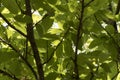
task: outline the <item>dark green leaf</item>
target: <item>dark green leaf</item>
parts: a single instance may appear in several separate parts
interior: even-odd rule
[[[29,16],[22,15],[18,15],[14,17],[15,20],[19,22],[25,23],[29,23],[33,21],[32,20]]]
[[[17,5],[15,0],[2,0],[4,6],[8,9],[9,9],[9,11],[15,14],[19,12],[19,9]]]

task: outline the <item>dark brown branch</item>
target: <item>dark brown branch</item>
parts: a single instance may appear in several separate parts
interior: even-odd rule
[[[68,33],[70,29],[70,27],[69,27],[62,38],[59,43],[56,47],[52,52],[50,56],[47,60],[47,61],[44,62],[43,65],[49,62],[50,62],[51,58],[52,59],[55,52],[63,41],[63,40],[66,36]]]
[[[7,20],[0,12],[0,17],[13,29],[22,35],[22,36],[27,37],[23,32],[19,30]]]
[[[0,69],[0,74],[2,74],[9,77],[14,80],[21,80],[19,79],[14,75],[12,75],[5,71],[1,70]]]
[[[83,20],[84,8],[85,8],[84,5],[84,0],[82,0],[81,3],[82,7],[81,5],[81,9],[79,21],[79,25],[77,31],[76,39],[76,43],[75,46],[76,44],[75,51],[74,64],[74,68],[75,76],[75,80],[79,80],[79,73],[78,66],[77,62],[78,50],[79,41],[82,35],[82,31],[81,33],[83,25]]]
[[[6,44],[13,50],[17,53],[18,53],[18,54],[21,58],[26,64],[30,69],[37,80],[37,75],[35,71],[27,60],[19,53],[21,51],[17,50],[14,46],[11,46],[13,45],[9,43],[1,38],[0,37],[0,41],[1,41]]]
[[[37,68],[38,76],[37,80],[44,80],[44,74],[43,67],[40,57],[39,53],[35,40],[33,28],[33,22],[25,24],[27,25],[27,37],[30,42],[33,52],[34,57],[36,64]],[[26,15],[31,17],[32,20],[32,11],[31,13],[32,8],[31,10],[30,0],[25,0],[26,10]]]

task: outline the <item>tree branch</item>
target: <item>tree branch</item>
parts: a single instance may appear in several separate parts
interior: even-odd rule
[[[21,80],[19,79],[14,75],[12,75],[7,72],[0,69],[0,73],[4,75],[9,77],[14,80]]]
[[[35,40],[33,28],[33,21],[30,23],[25,24],[27,25],[27,37],[30,42],[33,52],[34,57],[36,64],[37,68],[38,76],[37,80],[44,80],[44,74],[43,67],[40,57],[39,53]],[[30,0],[25,0],[26,11],[26,15],[30,17],[31,17],[32,20],[32,11],[31,13],[32,8],[31,10]]]
[[[22,36],[27,37],[23,32],[19,30],[7,20],[0,12],[0,17],[13,29],[22,35]]]
[[[81,9],[79,21],[79,25],[77,31],[76,39],[76,43],[75,46],[76,44],[75,51],[74,64],[74,68],[75,76],[75,80],[79,80],[79,73],[77,61],[78,57],[77,59],[78,53],[78,49],[79,41],[82,35],[82,31],[81,33],[83,25],[83,21],[84,9],[85,8],[84,4],[84,0],[81,0]]]

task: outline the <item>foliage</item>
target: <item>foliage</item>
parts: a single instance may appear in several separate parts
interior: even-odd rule
[[[120,7],[120,0],[62,0],[0,0],[0,80],[119,80],[120,65],[119,60],[120,60],[119,56],[120,52],[120,32],[119,28],[120,24],[120,13],[119,15]]]

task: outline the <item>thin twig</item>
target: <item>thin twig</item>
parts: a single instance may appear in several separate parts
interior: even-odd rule
[[[0,69],[0,73],[4,75],[9,77],[14,80],[21,80],[18,78],[14,75],[12,75],[7,72]]]
[[[83,23],[84,9],[85,8],[84,4],[84,0],[81,0],[81,9],[79,21],[79,25],[77,30],[76,41],[75,46],[76,44],[75,51],[74,64],[74,68],[75,76],[75,80],[79,80],[79,73],[77,61],[78,61],[78,46],[80,41],[81,35],[82,37],[82,33],[81,30],[82,32]]]
[[[19,30],[7,20],[0,12],[0,17],[13,29],[22,35],[22,36],[27,37],[23,32]]]
[[[13,45],[9,43],[1,38],[0,37],[0,41],[1,41],[6,44],[13,50],[17,53],[18,53],[18,54],[26,64],[30,69],[35,77],[36,79],[37,77],[37,75],[35,71],[27,60],[19,53],[21,51],[17,50],[14,46],[11,46]]]
[[[68,33],[70,29],[70,27],[69,27],[62,38],[59,43],[56,47],[52,52],[50,56],[43,64],[43,65],[49,62],[50,62],[51,58],[52,59],[55,52],[61,44],[62,43],[64,38],[65,38]]]

